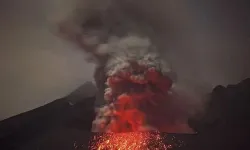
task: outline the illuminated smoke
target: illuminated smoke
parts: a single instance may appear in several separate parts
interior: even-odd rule
[[[163,114],[158,111],[160,105],[165,105],[170,97],[168,93],[172,85],[172,81],[167,75],[170,71],[170,69],[160,58],[155,51],[155,47],[151,44],[149,39],[136,36],[125,36],[127,37],[117,39],[105,45],[105,48],[115,50],[115,54],[111,56],[106,65],[105,70],[107,78],[106,83],[106,87],[104,95],[107,105],[102,108],[100,108],[96,119],[93,123],[93,130],[99,132],[127,132],[154,129],[152,125],[153,120]]]
[[[106,104],[97,110],[97,114],[96,118],[93,122],[93,131],[98,132],[129,132],[134,131],[157,130],[167,132],[192,132],[187,123],[187,119],[191,113],[185,109],[186,101],[188,101],[187,97],[181,97],[179,93],[175,90],[173,81],[170,77],[172,73],[171,67],[161,58],[161,54],[153,37],[153,30],[149,25],[142,21],[137,20],[124,11],[119,3],[113,1],[107,5],[91,5],[93,12],[88,9],[82,11],[84,15],[77,15],[59,24],[61,36],[79,45],[89,56],[88,60],[98,64],[94,76],[99,93],[105,100]]]

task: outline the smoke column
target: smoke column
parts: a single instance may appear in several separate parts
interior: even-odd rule
[[[168,132],[193,132],[186,122],[191,113],[184,108],[188,97],[184,96],[175,90],[175,84],[171,77],[173,73],[171,67],[160,57],[162,50],[158,50],[156,38],[153,28],[145,22],[132,17],[124,8],[120,1],[106,1],[102,3],[91,4],[91,9],[84,8],[79,9],[75,12],[73,17],[71,16],[67,19],[59,24],[59,29],[60,36],[75,43],[83,49],[90,56],[87,60],[96,63],[96,70],[94,76],[99,93],[99,99],[103,98],[105,101],[105,105],[97,109],[97,116],[93,123],[93,132],[122,132],[143,131],[154,130]]]

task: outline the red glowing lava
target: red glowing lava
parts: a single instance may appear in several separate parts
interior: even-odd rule
[[[163,143],[163,141],[160,136],[159,133],[139,132],[129,132],[127,133],[108,134],[104,134],[99,136],[94,137],[92,144],[90,147],[90,150],[167,150],[167,146]]]

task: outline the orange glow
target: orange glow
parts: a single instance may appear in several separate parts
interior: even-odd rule
[[[89,148],[92,150],[167,150],[167,147],[163,142],[159,134],[158,133],[140,132],[130,132],[126,133],[108,134],[106,134],[100,136],[94,137],[94,141],[92,143],[93,145]]]

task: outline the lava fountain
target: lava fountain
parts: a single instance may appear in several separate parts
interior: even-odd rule
[[[91,143],[89,148],[92,150],[140,150],[156,150],[154,149],[163,150],[167,150],[168,146],[164,143],[160,135],[156,132],[132,132],[130,133],[123,133],[109,134],[99,135],[95,137]]]
[[[117,54],[109,59],[105,68],[106,78],[106,87],[104,97],[107,102],[106,105],[98,110],[96,119],[93,122],[93,131],[97,132],[116,133],[114,134],[104,134],[99,140],[95,140],[94,145],[90,148],[103,150],[107,149],[114,150],[118,149],[123,150],[131,149],[132,150],[157,149],[164,150],[168,148],[163,142],[157,131],[170,131],[171,127],[171,124],[167,124],[165,120],[171,121],[171,118],[165,118],[167,114],[166,107],[173,99],[174,92],[171,90],[173,82],[168,75],[171,70],[154,51],[155,51],[148,38],[142,38],[134,36],[130,36],[119,39],[114,43],[118,43],[117,45],[111,44],[105,48],[107,48],[111,45],[116,47],[116,51],[121,53]],[[155,131],[153,132],[144,132],[146,131]],[[141,41],[138,43],[133,41]]]

